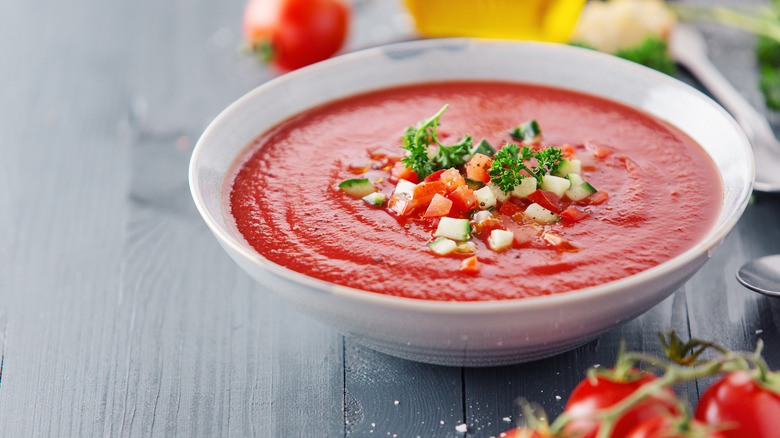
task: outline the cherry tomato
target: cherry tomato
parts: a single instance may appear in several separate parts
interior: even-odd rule
[[[350,13],[349,8],[343,0],[249,0],[244,11],[242,24],[244,38],[252,50],[259,53],[268,53],[269,61],[284,70],[293,70],[328,58],[336,53],[342,46],[346,38]]]
[[[728,374],[708,388],[702,395],[695,412],[695,418],[702,422],[712,425],[722,426],[724,436],[728,438],[767,438],[780,436],[780,395],[758,384],[754,378],[746,371],[736,371]]]
[[[641,386],[657,379],[653,374],[643,374],[639,377],[624,381],[614,381],[602,375],[584,379],[572,392],[567,402],[564,412],[573,419],[565,428],[566,432],[582,434],[582,438],[591,438],[596,436],[600,426],[599,421],[586,418],[603,408],[615,405],[629,396]],[[639,423],[651,418],[677,412],[677,397],[671,389],[666,388],[641,401],[617,420],[610,438],[625,437],[627,433]]]
[[[683,423],[681,419],[676,419],[670,416],[656,416],[641,422],[628,432],[625,438],[728,438],[724,434],[717,430],[710,428],[694,420],[690,420]]]

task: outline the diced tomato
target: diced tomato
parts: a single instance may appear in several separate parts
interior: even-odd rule
[[[560,147],[562,154],[565,159],[573,159],[576,153],[576,149],[572,145],[568,144],[565,144]]]
[[[424,179],[425,182],[440,181],[441,179],[441,175],[446,171],[443,169],[438,171],[437,171],[430,175]]]
[[[476,256],[471,256],[471,257],[464,259],[461,263],[459,270],[465,272],[474,273],[478,273],[480,269],[480,265],[478,261]]]
[[[485,183],[491,181],[488,172],[493,161],[487,156],[477,152],[466,165],[466,175],[469,180]]]
[[[512,217],[517,213],[522,211],[518,205],[508,201],[503,202],[499,211],[502,214],[507,216]]]
[[[458,212],[465,213],[472,210],[476,207],[477,201],[476,197],[471,189],[469,189],[465,184],[458,187],[448,195],[448,198],[453,201],[452,210]]]
[[[532,202],[536,203],[545,208],[551,211],[556,214],[562,212],[562,207],[561,198],[554,193],[545,190],[538,189],[527,196],[527,198]]]
[[[502,225],[497,218],[491,216],[476,224],[474,228],[474,235],[478,237],[481,241],[486,241],[492,231],[496,229],[503,229]]]
[[[424,182],[417,185],[413,191],[412,200],[415,206],[415,208],[427,206],[436,194],[446,195],[446,189],[444,184],[440,181],[432,181],[430,182]]]
[[[443,172],[440,177],[440,180],[445,183],[446,188],[448,193],[452,192],[461,186],[465,186],[465,180],[458,170],[454,168],[451,168],[444,171]]]
[[[585,199],[586,203],[594,205],[602,204],[609,199],[609,195],[606,191],[598,190],[597,192],[591,195]]]
[[[393,211],[399,215],[403,216],[411,212],[413,205],[410,199],[405,197],[401,197],[394,194],[389,200],[388,205],[389,209]]]
[[[414,183],[417,183],[419,180],[416,173],[409,167],[404,163],[399,161],[395,163],[391,171],[391,175],[397,179],[404,179]]]
[[[589,214],[580,210],[572,204],[564,210],[564,211],[560,213],[561,219],[571,222],[577,222],[583,219],[589,215]]]
[[[543,239],[556,249],[561,251],[574,252],[579,250],[579,247],[575,246],[570,240],[566,238],[556,234],[547,232],[543,235]]]
[[[590,144],[589,147],[595,159],[603,159],[610,155],[611,151],[607,149],[594,144]]]
[[[509,218],[501,216],[499,219],[500,226],[514,234],[514,247],[523,247],[542,246],[541,235],[543,230],[535,224],[519,224]]]
[[[449,213],[454,202],[437,193],[435,194],[427,208],[423,216],[426,217],[438,217],[443,216]]]

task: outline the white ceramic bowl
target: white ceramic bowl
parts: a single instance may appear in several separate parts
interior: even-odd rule
[[[204,132],[192,155],[189,178],[192,194],[202,217],[229,255],[265,288],[287,299],[298,308],[376,350],[414,360],[447,365],[480,366],[516,363],[554,355],[585,343],[605,331],[637,317],[678,289],[707,261],[743,213],[752,190],[754,167],[750,146],[740,128],[722,108],[700,92],[666,75],[598,52],[561,45],[538,43],[463,39],[441,39],[396,44],[349,54],[287,74],[256,88],[225,109]],[[294,272],[264,259],[227,225],[221,197],[225,175],[240,152],[265,130],[299,112],[334,99],[376,89],[419,82],[466,79],[513,81],[549,85],[598,95],[640,109],[675,125],[699,143],[714,160],[723,182],[724,200],[715,225],[701,241],[679,256],[643,272],[607,284],[549,296],[489,302],[437,302],[394,297],[335,285]]]

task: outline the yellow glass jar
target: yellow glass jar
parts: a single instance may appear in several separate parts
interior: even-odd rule
[[[586,0],[405,0],[408,8],[415,21],[418,30],[423,36],[436,37],[461,36],[534,40],[556,42],[567,42]]]

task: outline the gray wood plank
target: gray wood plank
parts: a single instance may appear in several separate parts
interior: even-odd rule
[[[364,437],[369,436],[412,437],[456,437],[464,435],[457,428],[466,423],[463,405],[462,369],[417,363],[376,352],[347,339],[345,346],[345,414],[346,436]]]
[[[186,171],[192,145],[207,121],[237,96],[270,77],[268,72],[236,56],[236,21],[244,4],[153,2],[95,4],[87,1],[60,6],[13,4],[15,14],[1,14],[25,19],[2,29],[11,68],[0,71],[3,86],[2,163],[2,181],[14,190],[0,198],[3,249],[2,260],[13,262],[3,272],[0,336],[3,361],[0,388],[0,431],[5,436],[56,435],[297,436],[301,430],[318,430],[325,436],[343,435],[342,338],[262,291],[229,260],[197,216],[187,190]],[[29,33],[27,26],[48,6],[50,25],[30,40],[37,52],[7,43]]]

